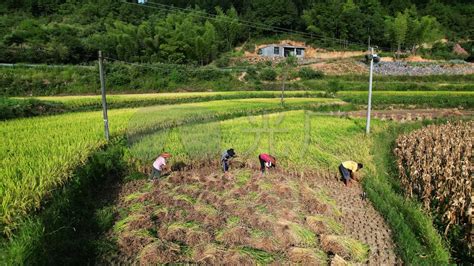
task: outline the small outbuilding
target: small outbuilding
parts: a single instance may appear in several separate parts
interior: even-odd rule
[[[296,46],[281,44],[270,44],[272,45],[265,46],[258,49],[257,54],[261,56],[270,57],[283,57],[294,56],[298,58],[303,58],[305,54],[305,47],[301,46]]]

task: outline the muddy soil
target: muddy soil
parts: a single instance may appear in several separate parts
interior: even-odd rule
[[[335,199],[343,214],[340,221],[344,226],[346,233],[367,244],[371,247],[368,265],[387,265],[402,264],[401,260],[395,255],[395,247],[391,237],[391,230],[388,226],[383,218],[374,208],[370,201],[366,198],[361,186],[358,182],[354,182],[349,186],[344,185],[344,183],[340,181],[338,176],[329,175],[319,181],[326,188],[330,196]]]
[[[235,165],[227,178],[218,169],[218,165],[202,165],[197,169],[183,169],[159,181],[135,180],[123,185],[116,206],[118,218],[113,230],[109,231],[108,238],[116,240],[117,247],[104,255],[99,263],[110,264],[140,264],[173,263],[238,264],[275,263],[279,264],[298,263],[323,264],[344,260],[351,263],[375,265],[391,265],[401,263],[395,253],[390,231],[383,219],[375,210],[369,201],[362,198],[362,190],[359,183],[347,188],[339,179],[335,172],[291,173],[275,169],[262,177],[254,165]],[[368,251],[360,260],[360,254],[354,254],[336,239],[351,239],[366,246]],[[337,240],[328,243],[329,238]]]

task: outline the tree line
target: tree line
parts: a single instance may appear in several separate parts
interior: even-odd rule
[[[161,0],[147,1],[142,5],[130,0],[126,3],[116,0],[4,0],[0,7],[0,62],[84,63],[96,59],[97,50],[103,50],[108,56],[127,61],[207,64],[234,47],[249,40],[275,35],[275,28],[303,32],[307,41],[322,45],[337,47],[338,39],[349,42],[366,43],[369,35],[372,43],[399,51],[406,50],[416,53],[421,44],[444,38],[454,41],[463,40],[472,40],[474,36],[474,21],[470,17],[474,12],[474,4],[469,1],[413,0],[259,0]],[[167,10],[164,5],[172,5],[180,9]]]

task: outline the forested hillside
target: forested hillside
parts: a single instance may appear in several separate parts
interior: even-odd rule
[[[474,4],[468,0],[447,1],[427,0],[255,0],[234,1],[230,0],[153,0],[140,4],[136,1],[104,0],[4,0],[0,5],[0,62],[61,63],[73,64],[84,63],[96,59],[98,49],[110,57],[129,61],[207,64],[234,47],[259,38],[273,36],[277,34],[291,35],[322,47],[339,47],[340,41],[356,45],[352,48],[362,48],[370,34],[372,43],[386,50],[432,53],[448,57],[454,44],[459,42],[465,50],[472,53],[472,40],[474,36]],[[431,50],[419,49],[423,43],[430,43],[445,38],[448,42],[435,44]]]

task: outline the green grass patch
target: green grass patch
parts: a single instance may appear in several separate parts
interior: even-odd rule
[[[350,254],[351,259],[356,262],[360,263],[364,263],[368,261],[369,257],[369,250],[370,250],[369,246],[355,239],[345,236],[336,236],[330,235],[332,236],[326,236],[326,238],[328,238],[332,241],[336,242],[337,243],[346,250],[347,253]]]
[[[314,221],[322,222],[330,231],[332,233],[337,234],[341,234],[345,231],[344,230],[343,226],[331,217],[330,216],[318,215],[312,215],[314,216],[310,216],[306,217],[307,221],[311,222]]]
[[[465,91],[461,92],[457,91],[373,91],[372,103],[375,108],[380,108],[387,105],[401,105],[421,107],[428,108],[426,107],[449,108],[460,107],[469,109],[474,108],[474,92],[470,91]],[[337,97],[347,102],[354,104],[367,104],[368,98],[368,93],[365,91],[341,91],[337,93]]]
[[[232,216],[227,219],[227,225],[228,227],[232,227],[236,226],[240,223],[241,219],[239,217],[235,216]]]
[[[250,171],[240,171],[236,174],[235,175],[235,179],[236,179],[235,183],[237,187],[241,187],[245,185],[251,179],[251,175]]]
[[[303,247],[314,247],[318,244],[316,236],[312,231],[300,225],[295,223],[291,223],[289,227],[291,231],[296,235],[299,240],[299,244]]]
[[[128,224],[133,221],[142,217],[142,215],[138,214],[131,214],[118,221],[114,224],[113,229],[115,233],[119,233],[124,231],[128,229]]]
[[[342,214],[341,210],[339,209],[336,201],[328,195],[328,194],[324,189],[320,188],[319,188],[317,192],[315,194],[317,199],[321,202],[330,206],[333,212],[336,216],[341,216]]]
[[[242,247],[238,249],[241,253],[249,256],[258,264],[262,264],[264,265],[272,263],[275,259],[274,255],[272,255],[272,254],[262,250],[249,247]]]
[[[191,204],[194,204],[196,201],[197,200],[188,195],[184,194],[180,194],[173,197],[175,198],[173,199],[178,200],[183,200]]]
[[[169,225],[168,228],[169,230],[183,228],[191,229],[196,230],[200,228],[200,224],[194,221],[188,221],[186,222],[175,222]]]

